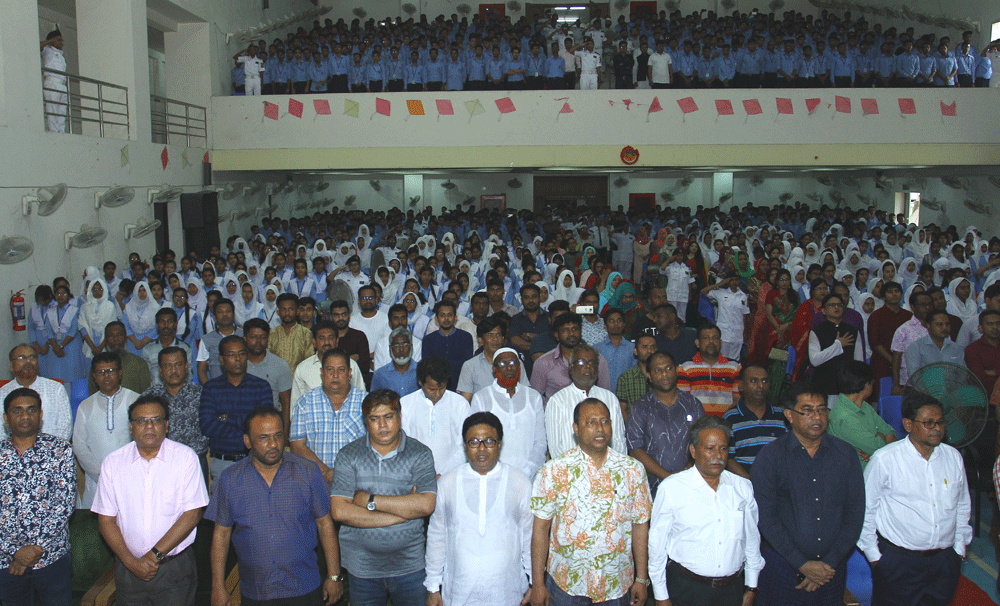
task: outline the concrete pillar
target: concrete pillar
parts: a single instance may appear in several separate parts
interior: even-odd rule
[[[211,56],[210,37],[210,27],[208,23],[178,23],[176,32],[164,32],[167,96],[172,99],[205,107],[209,106],[213,90],[211,74],[206,57]]]
[[[147,142],[151,140],[148,52],[146,4],[140,0],[76,0],[79,63],[81,75],[126,87],[128,91],[129,126],[129,139]],[[124,101],[117,93],[108,93],[117,100]]]
[[[38,32],[38,6],[36,0],[4,0],[3,5],[4,18],[0,20],[0,125],[7,126],[13,116],[17,122],[37,125],[39,130],[44,129],[44,115],[42,91],[41,62]]]

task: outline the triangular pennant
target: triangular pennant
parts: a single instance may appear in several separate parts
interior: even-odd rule
[[[649,107],[647,113],[659,112],[663,110],[662,106],[658,98],[658,96],[654,96],[654,98]]]
[[[677,100],[678,105],[684,114],[691,113],[699,110],[693,98],[691,97],[685,97]],[[653,101],[656,101],[655,97]]]
[[[868,115],[875,115],[879,114],[878,104],[876,99],[865,99],[861,99],[861,103],[863,114]]]
[[[329,101],[325,99],[314,99],[314,110],[317,115],[329,115],[332,113]]]
[[[573,113],[574,110],[571,108],[568,102],[565,102],[559,112],[561,114],[569,113]]]
[[[452,102],[453,101],[440,99],[436,100],[436,104],[437,110],[439,115],[454,115],[454,108]]]
[[[836,111],[840,113],[844,113],[851,114],[851,101],[849,98],[841,96],[835,96]]]
[[[811,98],[805,100],[807,109],[807,112],[811,114],[819,105],[822,99],[818,98]]]
[[[407,100],[406,103],[409,115],[415,115],[420,116],[425,115],[425,112],[422,101],[418,100]]]
[[[265,117],[273,120],[277,121],[279,116],[279,108],[277,104],[272,103],[265,101],[263,113]]]
[[[304,107],[303,103],[295,99],[289,99],[288,106],[288,113],[293,116],[297,118],[302,118]]]
[[[946,105],[942,100],[940,103],[941,111],[942,115],[947,116],[957,116],[957,101],[953,101],[950,105]]]
[[[731,100],[717,99],[715,103],[717,110],[718,115],[734,115],[734,110]]]
[[[163,169],[165,170],[169,162],[169,155],[168,150],[165,145],[160,156]]]
[[[359,118],[359,109],[360,107],[359,102],[354,101],[349,99],[345,99],[345,105],[344,114],[355,118]]]
[[[390,116],[391,110],[391,104],[389,100],[381,98],[376,98],[376,113],[386,116]]]
[[[762,109],[758,99],[751,99],[747,100],[744,100],[743,103],[744,108],[748,116],[762,114]]]
[[[794,114],[793,104],[790,98],[776,98],[776,102],[777,110],[779,114]]]
[[[184,168],[188,167],[192,165],[188,158],[188,150],[186,147],[182,152],[182,168]]]
[[[129,163],[129,147],[130,146],[126,145],[120,149],[121,156],[120,160],[121,164],[121,167],[126,167]]]
[[[516,111],[516,109],[511,98],[509,97],[506,97],[495,100],[496,105],[501,114],[510,113]]]
[[[204,163],[208,163],[210,162],[210,158],[209,151],[206,151],[203,157],[203,161]]]
[[[915,106],[914,99],[910,98],[899,98],[898,103],[901,114],[916,114],[916,110]]]
[[[470,117],[476,115],[484,113],[485,109],[479,99],[473,99],[475,100],[466,101],[464,104],[470,114]]]
[[[623,99],[621,102],[625,104],[627,112],[629,109],[630,111],[630,105],[636,103],[630,99]]]

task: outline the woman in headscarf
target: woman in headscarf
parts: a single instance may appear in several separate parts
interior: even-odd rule
[[[78,322],[83,341],[86,345],[83,349],[84,358],[89,359],[104,349],[104,339],[106,326],[112,322],[118,320],[118,307],[110,301],[107,285],[103,278],[98,278],[90,282],[88,299],[81,310]]]
[[[186,289],[188,293],[188,305],[198,313],[204,316],[206,312],[207,304],[206,292],[203,288],[202,281],[193,274],[186,282]]]
[[[815,242],[811,242],[806,246],[804,259],[806,266],[816,263],[820,263],[821,256],[819,246]]]
[[[614,295],[617,288],[624,279],[621,273],[614,271],[607,276],[604,289],[599,294],[600,300],[599,307],[603,310],[604,308]]]
[[[567,301],[571,306],[576,304],[583,289],[577,287],[574,275],[572,271],[568,269],[564,269],[558,276],[553,294],[554,299]]]
[[[775,402],[781,393],[787,368],[787,360],[779,356],[771,359],[770,352],[774,350],[787,350],[791,343],[791,326],[799,306],[799,298],[792,285],[791,272],[785,269],[778,269],[774,274],[774,288],[769,291],[764,306],[766,321],[765,329],[756,337],[764,342],[764,356],[769,378],[771,400]]]
[[[36,288],[34,294],[34,300],[29,309],[27,320],[27,326],[30,344],[38,357],[39,376],[49,376],[49,365],[52,355],[46,331],[46,317],[50,308],[55,306],[53,289],[49,286],[44,284]]]
[[[957,242],[951,245],[947,258],[951,268],[958,268],[964,270],[968,276],[971,272],[971,266],[966,255],[965,244],[961,242]]]
[[[122,320],[125,326],[129,352],[139,355],[140,350],[147,344],[157,338],[155,315],[159,308],[155,305],[148,282],[142,281],[136,284],[132,299],[126,305]],[[235,284],[235,277],[232,282]]]
[[[809,334],[813,327],[816,316],[822,316],[822,301],[830,292],[829,286],[821,276],[813,280],[810,285],[810,298],[800,304],[792,323],[791,330],[792,345],[796,351],[796,360],[793,380],[802,380],[806,377],[809,368],[808,359],[808,348]]]
[[[259,316],[263,319],[268,322],[272,329],[275,328],[281,324],[281,319],[277,312],[277,304],[276,300],[280,293],[278,286],[272,284],[265,287],[264,299],[261,303],[261,308]]]
[[[859,298],[860,304],[858,310],[863,322],[863,335],[868,335],[868,322],[871,315],[876,309],[878,301],[871,293],[862,293]],[[871,345],[868,339],[864,339],[865,355],[865,360],[872,360],[873,353]]]
[[[895,281],[896,275],[896,263],[887,259],[881,264],[878,278],[874,280],[869,280],[868,285],[868,292],[870,292],[880,299],[884,298],[881,293],[882,286],[887,282],[891,281]]]
[[[535,284],[540,290],[539,300],[541,309],[548,311],[549,305],[552,301],[549,285],[543,280],[538,280]]]
[[[853,275],[861,266],[867,267],[866,261],[862,259],[862,255],[860,249],[856,243],[851,243],[848,246],[844,254],[844,258],[837,267],[840,269],[845,270]]]
[[[903,260],[899,271],[894,281],[900,284],[904,291],[907,289],[919,279],[918,270],[919,272],[919,261],[913,257],[906,257]]]
[[[637,231],[636,237],[633,243],[633,272],[632,279],[635,284],[640,284],[643,277],[644,268],[650,257],[650,238],[648,230],[645,226],[640,226]]]
[[[220,290],[223,297],[231,301],[236,305],[240,297],[240,288],[238,279],[234,274],[227,272],[223,278],[223,288]]]
[[[733,268],[740,277],[743,284],[747,291],[756,294],[759,289],[759,284],[756,280],[756,271],[750,260],[749,256],[744,250],[735,250],[732,258]]]
[[[949,291],[950,295],[947,305],[947,312],[958,317],[965,323],[971,322],[977,325],[979,321],[978,317],[979,313],[978,307],[970,279],[962,277],[957,277],[949,283]]]
[[[79,334],[78,318],[80,309],[71,302],[72,297],[67,284],[60,284],[54,290],[54,298],[55,304],[48,307],[45,315],[47,342],[52,351],[50,367],[51,378],[61,380],[67,387],[75,380],[86,376],[82,351],[82,341]]]
[[[422,295],[417,292],[408,291],[402,296],[401,303],[406,307],[408,316],[407,321],[408,327],[412,334],[421,339],[426,335],[429,319],[425,311],[426,306],[422,299]]]
[[[596,248],[588,244],[583,248],[582,253],[578,256],[577,261],[578,269],[581,274],[586,271],[592,269],[592,263],[597,255]]]
[[[363,271],[370,271],[372,250],[371,247],[372,240],[368,226],[363,224],[359,228],[355,241],[356,253],[360,259],[361,265]]]
[[[919,263],[930,253],[930,242],[925,229],[918,229],[915,238],[910,242],[909,247],[910,250]]]
[[[177,315],[177,338],[190,346],[193,352],[197,350],[197,341],[201,339],[201,315],[190,306],[188,291],[182,287],[178,287],[172,290],[171,306]]]
[[[901,261],[903,253],[902,249],[898,244],[898,234],[893,228],[887,228],[883,240],[883,245],[886,251],[890,255],[890,259],[897,263]]]
[[[753,313],[748,350],[748,363],[766,367],[767,359],[770,349],[767,345],[767,335],[771,330],[767,315],[767,302],[776,286],[776,277],[781,269],[771,269],[767,259],[762,259],[757,262],[757,271],[754,277],[754,281],[757,285],[757,291],[752,295],[754,304],[752,307]]]
[[[251,319],[261,317],[263,307],[261,303],[257,302],[254,294],[254,290],[251,284],[246,283],[241,286],[241,297],[239,301],[234,303],[235,313],[235,321],[236,325],[242,327],[245,322]]]

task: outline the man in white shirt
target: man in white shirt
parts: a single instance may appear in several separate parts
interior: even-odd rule
[[[758,527],[758,510],[751,482],[726,470],[731,430],[725,421],[710,415],[697,419],[691,426],[689,451],[694,460],[693,467],[670,476],[661,483],[654,502],[649,535],[649,571],[656,602],[670,599],[674,606],[699,605],[738,606],[753,598],[744,594],[756,592],[758,574],[765,564],[760,553],[760,537]]]
[[[872,455],[864,474],[866,502],[865,521],[858,545],[872,565],[874,603],[889,605],[946,604],[951,603],[959,578],[961,563],[974,534],[969,523],[971,506],[962,457],[956,449],[942,442],[945,426],[943,410],[937,401],[922,394],[905,395],[902,403],[903,425],[909,436],[879,449]]]
[[[22,387],[31,388],[40,395],[42,402],[42,432],[69,441],[71,437],[73,426],[72,414],[66,388],[59,382],[39,376],[38,356],[31,345],[18,345],[9,352],[10,370],[14,378],[0,389],[0,401],[16,389]],[[9,436],[6,424],[0,427],[0,440]]]
[[[534,478],[535,474],[544,462],[547,448],[545,429],[545,416],[541,395],[520,380],[523,374],[520,360],[514,349],[508,347],[499,349],[493,356],[492,365],[495,381],[473,394],[470,410],[474,413],[486,412],[496,416],[507,429],[508,438],[500,455],[502,462],[522,471],[530,478]]]
[[[451,374],[451,368],[447,360],[440,356],[427,356],[417,366],[417,379],[419,390],[400,399],[402,428],[406,435],[415,439],[430,448],[433,454],[436,474],[440,476],[462,464],[464,457],[462,445],[462,425],[469,413],[469,403],[463,396],[447,389]]]
[[[313,326],[313,344],[316,354],[305,359],[296,368],[293,375],[290,403],[291,401],[292,409],[302,396],[322,385],[321,368],[321,361],[324,353],[338,346],[339,339],[336,327],[332,322],[324,320],[317,323]],[[349,359],[351,372],[350,385],[365,391],[364,379],[356,361]]]
[[[743,344],[745,321],[750,312],[747,295],[739,288],[740,278],[733,272],[725,274],[724,278],[714,285],[706,286],[701,292],[717,305],[717,318],[716,323],[722,334],[722,355],[731,360],[739,362]]]
[[[376,346],[383,336],[390,332],[387,314],[378,310],[378,295],[376,289],[369,284],[358,288],[358,304],[356,308],[356,312],[351,315],[350,326],[365,333],[370,347],[370,354],[374,356]]]
[[[656,40],[656,52],[649,57],[648,64],[648,78],[651,88],[656,89],[664,89],[669,88],[671,82],[672,66],[672,60],[670,55],[665,52],[665,45],[662,39]]]
[[[436,507],[430,519],[427,533],[425,586],[428,591],[427,606],[442,606],[446,604],[475,604],[483,606],[505,606],[522,603],[531,581],[531,539],[534,517],[530,510],[531,482],[522,472],[500,461],[504,435],[504,429],[499,419],[489,412],[477,412],[463,422],[462,433],[466,463],[445,474],[438,481]]]
[[[91,364],[91,373],[99,390],[83,401],[78,408],[73,429],[73,451],[85,473],[84,493],[78,501],[78,508],[89,509],[96,493],[102,462],[106,456],[131,441],[128,417],[128,407],[139,397],[137,393],[121,386],[122,378],[122,365],[120,357],[116,353],[102,352],[94,357]]]
[[[545,417],[546,432],[550,457],[554,460],[576,446],[572,429],[573,412],[577,404],[588,398],[595,398],[603,402],[609,408],[612,425],[612,435],[611,448],[622,454],[627,454],[625,426],[619,399],[611,392],[596,385],[599,369],[599,353],[592,347],[582,343],[574,349],[569,366],[570,385],[562,389],[552,396],[546,404]]]
[[[244,68],[245,82],[245,96],[255,95],[259,96],[261,93],[261,79],[262,73],[265,69],[264,64],[257,56],[257,47],[252,42],[247,50],[243,53],[238,54],[235,58],[237,62],[243,64]]]
[[[584,45],[585,49],[576,52],[576,57],[580,70],[580,90],[597,90],[600,86],[601,55],[594,50],[594,41],[588,38]],[[575,52],[580,46],[572,48]]]

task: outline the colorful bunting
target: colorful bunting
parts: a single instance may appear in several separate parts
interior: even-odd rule
[[[879,114],[877,100],[873,99],[865,99],[861,99],[861,103],[863,114],[868,115],[875,115]]]
[[[849,98],[841,96],[835,96],[836,111],[840,113],[844,113],[851,114],[851,101]]]
[[[406,103],[409,115],[414,115],[421,116],[425,115],[424,107],[422,101],[418,100],[407,100]]]
[[[568,102],[565,102],[559,112],[561,114],[569,113],[573,113],[574,110],[571,108]]]
[[[957,116],[957,101],[952,102],[950,105],[946,105],[943,101],[940,102],[941,112],[943,116]]]
[[[389,100],[381,98],[376,98],[376,114],[378,114],[386,116],[390,116],[391,110],[391,104]]]
[[[914,100],[911,98],[899,98],[898,101],[899,107],[901,114],[916,114],[916,110]]]
[[[182,152],[182,169],[193,165],[188,158],[188,150],[186,147]]]
[[[516,109],[510,97],[505,97],[494,101],[497,107],[501,114],[510,113],[516,111]]]
[[[210,158],[209,151],[206,151],[203,157],[203,161],[204,163],[208,163],[210,162]]]
[[[314,99],[314,110],[317,115],[328,115],[332,114],[330,105],[328,100],[324,99]]]
[[[811,98],[805,100],[808,113],[812,113],[819,105],[822,99],[819,98]]]
[[[290,98],[288,104],[288,113],[293,116],[297,118],[302,118],[304,107],[303,103],[295,99]]]
[[[454,110],[452,102],[449,100],[444,100],[440,99],[436,101],[436,107],[439,115],[454,115]]]
[[[359,118],[359,109],[360,107],[359,102],[353,101],[354,100],[345,99],[345,105],[344,114],[355,118]]]
[[[126,167],[129,163],[129,147],[130,146],[126,145],[120,149],[121,158],[120,159],[121,167]]]
[[[744,108],[748,116],[762,114],[762,109],[758,99],[751,99],[743,101]]]
[[[678,105],[684,114],[691,113],[699,110],[692,97],[687,97],[677,100]],[[659,100],[654,96],[654,103],[659,108]]]
[[[466,101],[464,104],[466,108],[470,115],[470,121],[471,117],[480,114],[485,113],[485,109],[479,99],[473,99],[475,100]]]
[[[264,117],[277,121],[279,116],[279,108],[277,104],[272,103],[265,101],[264,104],[264,109],[263,111]]]
[[[793,104],[790,98],[776,98],[776,102],[777,110],[779,114],[787,114],[789,115],[794,114]]]
[[[734,109],[731,100],[716,100],[715,103],[717,109],[718,115],[734,115]]]
[[[169,162],[169,155],[168,150],[165,145],[160,156],[163,170],[165,170]]]

